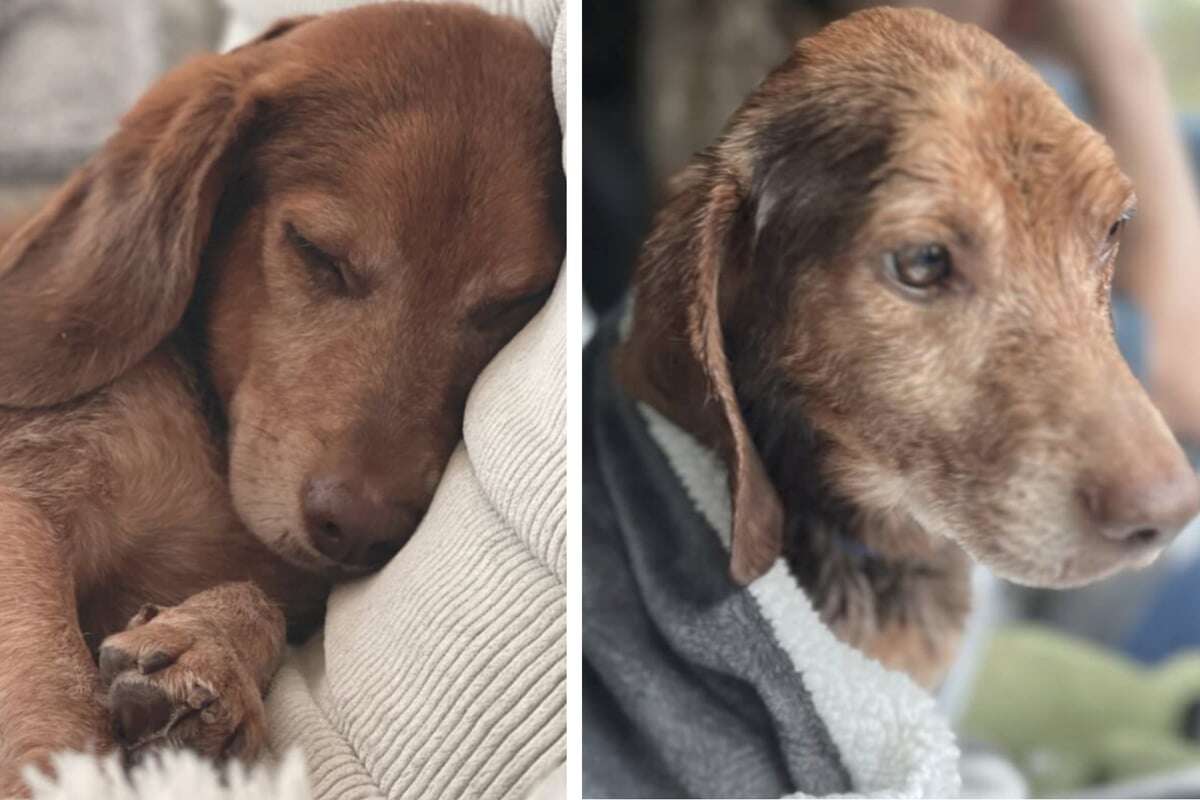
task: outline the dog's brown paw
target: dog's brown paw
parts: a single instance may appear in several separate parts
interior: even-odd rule
[[[166,748],[187,748],[219,761],[234,758],[252,761],[265,743],[265,717],[261,694],[253,674],[215,628],[199,624],[186,614],[173,614],[173,610],[147,606],[138,613],[127,630],[107,637],[99,652],[100,677],[107,694],[115,741],[124,749],[131,763],[151,752]]]

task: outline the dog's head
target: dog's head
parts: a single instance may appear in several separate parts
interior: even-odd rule
[[[1199,509],[1200,488],[1177,443],[1119,355],[1112,336],[1109,291],[1120,234],[1133,209],[1134,194],[1103,138],[1075,118],[1028,67],[987,34],[928,12],[879,9],[856,14],[805,40],[736,113],[723,137],[686,170],[643,253],[632,331],[621,353],[621,369],[632,390],[719,451],[729,467],[733,506],[733,574],[746,581],[761,573],[780,552],[783,513],[777,493],[811,495],[811,487],[786,484],[811,478],[862,514],[955,542],[1006,578],[1037,585],[1072,585],[1151,560]],[[815,454],[814,471],[775,468],[806,455]]]
[[[167,76],[128,114],[111,140],[0,254],[0,405],[39,406],[60,402],[112,381],[177,329],[201,337],[207,376],[228,422],[229,473],[234,504],[247,526],[282,553],[308,566],[361,568],[380,564],[404,542],[422,516],[459,434],[467,392],[485,364],[541,306],[555,280],[563,249],[560,215],[562,181],[548,55],[524,26],[463,7],[399,3],[281,22],[257,40],[229,54],[199,58]]]

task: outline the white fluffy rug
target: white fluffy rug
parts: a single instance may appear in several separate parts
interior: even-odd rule
[[[189,752],[172,751],[133,769],[127,776],[113,757],[101,759],[82,754],[65,754],[53,758],[58,778],[51,778],[30,768],[24,776],[32,789],[34,800],[160,800],[164,798],[188,798],[192,800],[310,800],[311,796],[302,757],[298,751],[291,751],[280,763],[260,765],[248,771],[239,764],[233,764],[226,772]]]

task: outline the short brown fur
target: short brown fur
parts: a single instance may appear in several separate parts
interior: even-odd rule
[[[467,391],[484,365],[540,307],[556,277],[563,250],[560,210],[562,185],[548,55],[524,26],[465,7],[399,3],[286,21],[232,54],[199,57],[169,74],[124,118],[116,135],[33,218],[0,243],[0,569],[0,637],[9,649],[0,670],[0,795],[21,791],[18,768],[63,748],[111,749],[116,738],[132,756],[168,742],[218,757],[254,758],[265,740],[261,694],[281,651],[285,620],[295,630],[319,621],[329,584],[367,567],[344,564],[314,547],[303,499],[312,475],[351,469],[386,520],[383,553],[399,547],[418,524],[459,435]]]
[[[1033,71],[986,33],[928,12],[879,9],[856,14],[805,40],[737,111],[720,140],[695,158],[679,179],[645,247],[635,287],[632,328],[617,357],[625,386],[724,456],[733,500],[732,573],[746,583],[783,554],[827,622],[846,640],[928,685],[936,683],[951,660],[968,607],[968,554],[1009,579],[1047,587],[1079,584],[1152,559],[1197,508],[1196,480],[1170,432],[1123,362],[1113,342],[1107,297],[1116,245],[1106,234],[1133,202],[1132,189],[1102,138],[1072,115]],[[1172,489],[1178,499],[1161,537],[1143,542],[1100,535],[1087,499],[1124,483]],[[954,260],[951,280],[932,297],[909,297],[884,269],[886,254],[930,242],[944,245]]]

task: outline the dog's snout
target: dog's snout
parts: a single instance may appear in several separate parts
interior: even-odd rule
[[[400,549],[411,534],[416,522],[416,514],[404,504],[373,491],[362,481],[350,476],[332,474],[312,478],[306,482],[302,498],[305,521],[312,544],[320,553],[337,562],[356,567],[378,567],[385,563]]]
[[[1108,539],[1138,547],[1163,547],[1200,513],[1200,479],[1184,464],[1158,475],[1138,476],[1127,473],[1104,485],[1093,485],[1085,488],[1082,493],[1090,516],[1101,534]]]

